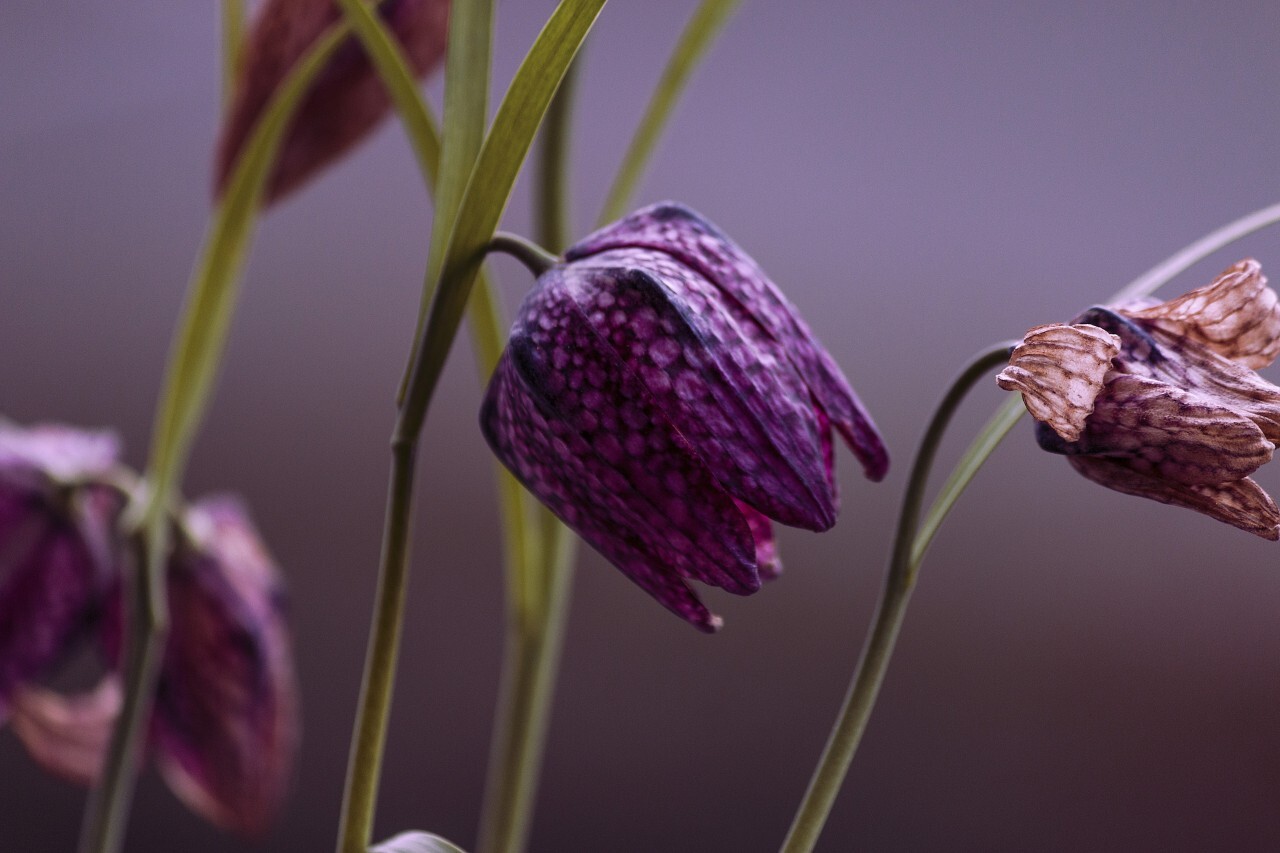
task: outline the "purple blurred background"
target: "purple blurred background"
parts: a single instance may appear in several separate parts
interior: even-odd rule
[[[848,373],[887,436],[897,464],[884,485],[866,484],[847,452],[840,459],[845,514],[832,533],[781,532],[786,574],[752,599],[706,593],[727,627],[709,638],[680,623],[591,552],[582,556],[532,842],[533,851],[772,850],[780,843],[840,701],[872,608],[910,455],[938,393],[972,351],[1038,323],[1066,319],[1209,229],[1280,198],[1279,6],[1274,3],[788,3],[748,1],[688,90],[637,202],[674,197],[704,212],[749,249],[796,302]],[[821,850],[1280,850],[1280,557],[1279,547],[1196,515],[1098,489],[1035,447],[1024,422],[963,499],[930,554],[875,716],[824,837]],[[271,837],[246,845],[200,823],[149,772],[140,787],[128,848],[141,851],[331,850],[374,582],[395,387],[411,335],[431,215],[404,139],[393,121],[353,157],[271,213],[259,231],[215,406],[195,450],[187,493],[243,493],[291,582],[305,727],[293,794]],[[217,98],[216,4],[5,0],[0,17],[0,411],[17,420],[116,426],[140,466],[169,336],[206,222]],[[480,390],[469,354],[460,346],[428,425],[409,615],[378,824],[379,837],[418,827],[473,845],[501,653],[501,581],[490,460],[475,425]],[[588,46],[573,154],[579,231],[589,223],[692,0],[609,4]],[[70,850],[84,794],[39,772],[7,732],[0,732],[0,835],[7,850]],[[500,3],[496,79],[503,86],[554,3]],[[1164,292],[1179,294],[1246,254],[1280,276],[1280,230],[1268,231],[1200,265]],[[941,460],[947,466],[1002,397],[989,381],[962,413]],[[521,268],[496,264],[510,306],[530,284]],[[528,232],[528,198],[520,188],[505,226]]]

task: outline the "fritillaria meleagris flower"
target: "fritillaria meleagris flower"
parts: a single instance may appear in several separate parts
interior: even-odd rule
[[[1248,259],[1231,267],[1210,284],[1169,301],[1091,308],[1068,325],[1039,326],[1029,331],[998,378],[1001,388],[1020,391],[1037,424],[1037,437],[1043,449],[1063,454],[1084,477],[1118,491],[1192,509],[1268,539],[1280,539],[1280,512],[1272,499],[1249,475],[1272,457],[1275,443],[1280,440],[1280,389],[1259,377],[1254,370],[1270,364],[1280,352],[1280,307],[1257,262]]]
[[[481,410],[482,430],[495,453],[526,487],[579,535],[669,609],[705,631],[720,626],[686,581],[695,579],[737,594],[750,594],[780,570],[770,520],[821,532],[835,523],[838,507],[831,432],[833,425],[875,481],[887,473],[888,455],[874,425],[842,374],[791,305],[751,258],[710,223],[681,205],[652,205],[586,238],[566,252],[565,261],[544,272],[523,304]]]
[[[17,692],[26,684],[49,674],[65,661],[99,616],[104,595],[119,575],[119,554],[114,542],[116,521],[125,501],[119,492],[101,483],[116,466],[119,449],[114,435],[47,424],[24,430],[0,420],[0,724],[8,717]]]
[[[118,445],[111,435],[49,426],[24,430],[0,424],[0,723],[7,718],[36,761],[54,773],[86,785],[98,776],[123,697],[117,669],[122,645],[122,584],[125,548],[116,523],[127,500],[116,465]],[[216,498],[187,508],[167,567],[170,628],[149,728],[148,749],[171,787],[192,808],[216,824],[251,835],[264,829],[284,793],[296,739],[296,694],[280,577],[243,510],[235,502]],[[67,696],[39,684],[95,633],[100,639],[110,669],[95,689]]]
[[[277,160],[264,192],[264,204],[270,204],[291,192],[362,140],[389,112],[390,99],[378,75],[354,36],[341,46],[304,97],[279,149]],[[334,0],[267,0],[245,38],[234,90],[218,144],[215,185],[219,195],[225,187],[237,159],[272,96],[294,65],[327,29],[342,18]],[[386,0],[378,6],[383,19],[397,37],[414,73],[420,77],[438,65],[445,51],[449,0]]]

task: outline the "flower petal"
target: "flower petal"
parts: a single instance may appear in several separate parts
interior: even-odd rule
[[[0,587],[0,721],[6,714],[11,696],[19,686],[48,672],[68,654],[73,643],[87,626],[97,599],[97,573],[90,556],[70,526],[55,520],[35,516],[18,528],[0,532],[0,572],[8,571]]]
[[[245,513],[234,503],[221,498],[191,506],[186,519],[195,543],[181,544],[170,564],[169,596],[172,626],[153,710],[151,732],[158,766],[174,791],[194,810],[216,824],[251,836],[264,830],[280,804],[286,788],[297,737],[296,688],[284,614],[284,594],[278,574]]]
[[[532,493],[597,550],[670,609],[706,631],[719,625],[681,579],[696,579],[742,595],[760,588],[751,533],[736,505],[650,395],[638,376],[595,331],[558,276],[545,276],[525,301],[508,347],[492,380],[481,413],[481,427],[496,455]]]
[[[1196,391],[1221,406],[1235,410],[1251,419],[1272,443],[1280,441],[1280,388],[1264,380],[1254,371],[1190,339],[1180,339],[1158,328],[1148,328],[1141,322],[1109,309],[1094,307],[1081,316],[1085,322],[1095,324],[1118,336],[1121,341],[1121,353],[1116,360],[1117,369]]]
[[[834,361],[813,335],[794,307],[749,256],[717,228],[695,212],[679,204],[664,202],[642,209],[598,231],[569,249],[565,256],[571,262],[612,248],[647,248],[666,253],[698,272],[718,287],[785,350],[821,407],[827,412],[871,480],[882,480],[888,469],[888,453],[870,417]]]
[[[40,687],[24,686],[14,695],[12,707],[12,724],[15,733],[36,762],[49,772],[74,783],[88,785],[98,778],[124,695],[117,675],[107,675],[90,692],[67,696]]]
[[[1246,259],[1231,266],[1210,284],[1163,303],[1143,308],[1122,308],[1122,313],[1176,338],[1196,341],[1224,357],[1256,370],[1271,364],[1280,353],[1280,302],[1275,291],[1268,287],[1259,263],[1253,259]]]
[[[1194,510],[1243,530],[1273,541],[1280,539],[1280,510],[1266,492],[1254,481],[1248,478],[1218,485],[1206,484],[1193,485],[1178,483],[1132,469],[1122,460],[1084,456],[1071,456],[1068,460],[1077,471],[1088,479],[1116,491]]]
[[[280,147],[275,166],[265,189],[264,204],[270,204],[291,192],[360,142],[389,113],[390,99],[380,79],[354,36],[340,47],[304,97]],[[260,117],[288,73],[325,30],[342,17],[334,0],[267,0],[245,40],[235,89],[218,144],[215,186],[221,195],[238,157]],[[445,0],[388,0],[380,4],[380,14],[397,38],[414,73],[420,77],[440,62],[445,48],[449,2]]]
[[[1186,485],[1212,485],[1243,479],[1271,459],[1274,446],[1252,421],[1232,409],[1221,406],[1203,395],[1140,376],[1113,373],[1108,379],[1078,441],[1045,448],[1070,455],[1092,455],[1124,460],[1127,468]]]
[[[720,291],[703,277],[665,254],[639,248],[605,252],[548,273],[546,283],[558,277],[603,341],[643,383],[654,402],[696,451],[726,492],[783,523],[818,531],[829,529],[836,520],[835,497],[823,466],[817,420],[809,391],[777,343],[761,333],[749,318],[734,318]]]
[[[1087,419],[1092,412],[1104,378],[1120,349],[1119,338],[1093,325],[1071,325],[1051,324],[1031,328],[1011,353],[1009,363],[995,379],[1003,390],[1021,391],[1025,406],[1034,419],[1049,425],[1064,441],[1078,440]]]
[[[750,529],[754,541],[757,567],[762,581],[768,581],[776,578],[782,573],[782,565],[774,537],[771,520],[765,515],[738,501],[738,506]]]
[[[38,424],[24,429],[0,418],[0,479],[12,487],[26,486],[33,489],[42,489],[50,483],[67,484],[108,473],[118,460],[120,452],[119,440],[113,432],[84,430],[58,424]]]

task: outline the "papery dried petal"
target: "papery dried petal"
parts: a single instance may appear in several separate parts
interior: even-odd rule
[[[305,95],[279,149],[276,162],[264,192],[264,204],[270,204],[304,184],[314,174],[346,153],[370,132],[389,112],[390,98],[358,41],[353,36],[338,50]],[[236,161],[268,103],[294,65],[329,27],[342,18],[334,0],[267,0],[246,38],[232,102],[218,144],[215,187],[222,194]],[[413,72],[420,77],[438,64],[445,50],[449,0],[386,0],[379,5],[379,13],[398,39]]]
[[[1247,478],[1221,484],[1189,485],[1175,482],[1135,470],[1122,461],[1102,457],[1072,456],[1067,459],[1079,473],[1094,482],[1120,492],[1194,510],[1243,530],[1273,541],[1280,539],[1280,510],[1266,492],[1254,480]]]
[[[592,234],[569,249],[565,257],[572,262],[609,249],[646,248],[666,253],[704,276],[722,290],[731,303],[736,303],[762,330],[780,344],[808,386],[816,404],[826,412],[872,480],[881,480],[888,470],[888,453],[871,419],[840,370],[787,299],[750,256],[702,216],[682,205],[666,202],[649,206]]]
[[[1036,327],[1028,331],[1021,342],[1012,351],[1009,364],[996,378],[1001,389],[1021,392],[1026,407],[1035,419],[1049,425],[1066,441],[1076,441],[1092,411],[1111,361],[1120,351],[1119,337],[1092,325],[1049,324]]]
[[[88,693],[66,696],[41,687],[25,686],[16,692],[13,699],[11,720],[14,731],[35,761],[48,771],[77,784],[89,785],[100,775],[111,736],[122,705],[123,693],[118,676],[108,674]]]
[[[1186,485],[1212,485],[1243,479],[1271,459],[1274,446],[1254,423],[1242,415],[1198,393],[1135,375],[1113,373],[1107,380],[1078,441],[1045,448],[1071,455],[1091,455],[1123,460],[1130,469]]]
[[[276,570],[242,508],[227,500],[208,500],[190,508],[187,521],[195,540],[193,549],[176,553],[169,572],[169,596],[172,626],[153,710],[151,733],[157,764],[176,794],[211,822],[249,835],[263,831],[283,799],[297,738],[296,693],[288,635],[284,622],[283,590]]]
[[[720,292],[704,278],[661,253],[640,249],[608,251],[545,276],[562,276],[565,288],[610,350],[598,356],[623,361],[644,385],[653,401],[697,452],[721,486],[735,497],[783,523],[818,531],[830,528],[836,518],[835,497],[823,467],[818,424],[808,390],[779,347],[748,320],[741,322],[731,314]]]
[[[1143,324],[1120,313],[1095,306],[1081,316],[1085,321],[1099,326],[1120,337],[1122,353],[1117,361],[1119,370],[1196,391],[1219,405],[1233,409],[1250,418],[1272,442],[1280,442],[1280,388],[1264,380],[1254,371],[1191,340],[1180,340],[1157,328],[1148,329]]]
[[[1222,356],[1250,368],[1257,369],[1271,364],[1280,353],[1280,302],[1261,271],[1260,265],[1255,259],[1246,259],[1231,266],[1210,284],[1163,303],[1143,308],[1121,307],[1121,312],[1177,339],[1194,341],[1207,347]]]

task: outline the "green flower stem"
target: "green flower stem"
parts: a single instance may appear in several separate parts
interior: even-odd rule
[[[214,211],[209,233],[188,288],[188,295],[168,363],[164,385],[154,421],[145,492],[127,514],[126,523],[143,542],[142,555],[127,589],[131,620],[124,662],[125,701],[107,750],[101,781],[88,801],[80,839],[82,853],[115,853],[122,845],[168,623],[165,575],[171,507],[197,430],[209,402],[238,293],[239,274],[244,263],[265,182],[283,134],[310,83],[350,31],[338,25],[325,34],[298,63],[276,92],[246,145],[225,192]]]
[[[243,0],[222,0],[220,7],[221,49],[221,96],[224,110],[231,102],[238,73],[244,37],[244,26],[245,16]]]
[[[518,235],[505,232],[497,232],[484,249],[485,253],[502,252],[521,262],[531,274],[538,277],[559,261],[557,257],[539,245]]]
[[[512,579],[508,593],[506,641],[503,669],[479,831],[478,850],[488,853],[515,853],[527,845],[568,608],[576,540],[552,513],[521,489],[526,519],[541,546],[524,577]],[[537,240],[557,253],[564,250],[571,227],[568,202],[568,155],[575,84],[581,56],[570,65],[544,119],[534,193]],[[533,275],[537,276],[558,259],[536,246],[536,254],[521,259]],[[489,246],[492,251],[506,235],[498,234]],[[521,240],[525,253],[531,244]]]
[[[966,378],[970,385],[986,371],[978,369],[982,356],[965,371],[939,407],[925,436],[910,477],[900,520],[884,594],[840,717],[783,847],[787,853],[812,850],[849,766],[876,697],[915,579],[927,550],[946,516],[990,455],[1026,411],[1016,394],[1004,402],[971,443],[942,487],[923,522],[916,527],[924,485],[936,446],[952,409],[964,394]],[[1128,284],[1108,302],[1114,304],[1146,297],[1190,266],[1258,230],[1280,222],[1280,204],[1272,205],[1239,218],[1185,247]],[[993,359],[1000,350],[993,350],[984,357]]]
[[[956,409],[973,386],[988,372],[1006,362],[1012,342],[1004,342],[978,354],[960,374],[940,402],[922,438],[907,483],[894,540],[886,581],[870,633],[839,716],[782,849],[787,853],[811,852],[815,845],[856,750],[879,691],[918,574],[919,564],[911,559],[925,488],[939,444]]]
[[[697,65],[739,4],[741,0],[703,0],[686,26],[665,67],[644,114],[633,136],[614,181],[607,194],[597,224],[598,228],[621,217],[625,212],[662,132],[681,93]]]

